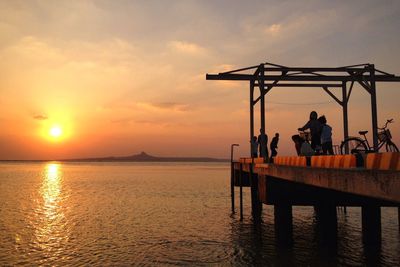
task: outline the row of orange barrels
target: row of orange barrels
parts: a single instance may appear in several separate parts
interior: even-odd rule
[[[370,153],[364,156],[358,155],[324,155],[308,157],[302,156],[278,156],[273,159],[273,163],[277,165],[297,166],[304,167],[308,166],[322,168],[353,168],[360,167],[368,169],[389,170],[400,170],[400,152],[387,152],[385,153]],[[252,158],[242,158],[238,161],[242,163],[252,163]],[[257,164],[264,163],[264,158],[254,158],[254,163]]]

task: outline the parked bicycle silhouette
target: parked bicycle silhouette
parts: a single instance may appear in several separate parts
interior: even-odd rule
[[[378,152],[380,148],[382,148],[385,144],[386,152],[399,152],[398,147],[391,141],[392,137],[389,129],[387,129],[388,124],[393,123],[393,119],[389,119],[385,124],[384,127],[377,129],[381,131],[377,133],[379,142],[376,150],[372,147],[370,145],[366,137],[367,131],[359,131],[359,134],[363,136],[363,139],[356,137],[350,137],[343,141],[340,146],[341,154],[345,154],[347,145],[349,150],[348,150],[351,154],[362,153],[369,153]]]

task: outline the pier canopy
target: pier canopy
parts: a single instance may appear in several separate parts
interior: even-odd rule
[[[343,120],[344,138],[348,138],[348,104],[354,84],[358,84],[368,92],[371,99],[370,103],[371,107],[373,138],[373,144],[375,151],[378,147],[378,128],[377,115],[376,84],[379,82],[400,82],[400,77],[378,69],[372,64],[367,63],[340,67],[289,67],[266,62],[261,64],[215,74],[206,74],[206,80],[227,80],[248,81],[250,85],[250,138],[254,135],[254,107],[259,101],[260,105],[260,121],[261,129],[265,131],[265,96],[273,87],[312,87],[321,88],[341,106],[343,111]],[[330,90],[334,88],[341,88],[342,92],[342,96],[338,97]],[[259,90],[259,96],[255,98],[254,91],[257,87]]]

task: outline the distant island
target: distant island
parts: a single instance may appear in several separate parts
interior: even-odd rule
[[[142,152],[139,154],[127,156],[114,156],[95,158],[89,158],[67,159],[62,159],[59,161],[75,162],[79,161],[80,162],[86,162],[90,161],[101,162],[228,162],[230,159],[221,159],[206,157],[159,157],[150,155],[145,152]]]

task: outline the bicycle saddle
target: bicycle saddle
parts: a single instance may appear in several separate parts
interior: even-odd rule
[[[364,135],[368,133],[368,131],[359,131],[360,136],[361,135]]]

